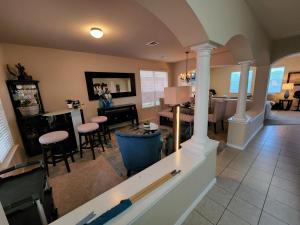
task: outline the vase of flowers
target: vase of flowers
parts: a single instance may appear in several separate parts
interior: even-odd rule
[[[99,86],[102,87],[98,90],[99,100],[99,107],[100,109],[104,109],[108,108],[112,106],[112,97],[110,92],[106,84],[103,83]]]

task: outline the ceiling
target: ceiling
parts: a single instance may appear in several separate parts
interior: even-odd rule
[[[185,58],[185,50],[170,30],[157,18],[133,0],[58,0],[54,1],[36,0],[28,0],[24,1],[14,0],[0,0],[0,42],[3,42],[28,45],[88,52],[145,59],[156,60],[168,62],[175,62]],[[101,39],[95,39],[90,36],[89,29],[95,26],[100,27],[104,32],[104,37]],[[148,47],[144,45],[150,41],[157,41],[161,45],[153,47]]]
[[[299,35],[300,33],[300,12],[299,14],[300,6],[300,0],[246,0],[246,1],[268,34],[272,39],[279,39]]]

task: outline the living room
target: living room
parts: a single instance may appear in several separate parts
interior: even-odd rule
[[[33,0],[18,2],[13,0],[2,4],[0,18],[0,105],[1,140],[0,157],[0,221],[6,224],[48,224],[103,224],[108,221],[112,224],[233,224],[257,224],[261,221],[287,221],[286,215],[278,215],[272,211],[265,214],[268,201],[277,201],[294,209],[296,205],[274,191],[280,184],[271,183],[273,177],[283,179],[281,168],[277,168],[282,157],[287,165],[292,155],[299,153],[289,150],[297,148],[297,128],[284,125],[299,124],[289,120],[292,112],[297,118],[299,113],[290,111],[297,108],[297,76],[299,56],[284,57],[287,53],[278,53],[278,62],[271,54],[270,47],[273,41],[262,27],[248,1],[235,0],[225,3],[207,2],[195,0],[177,1],[130,0],[94,1],[85,4],[81,1],[37,2]],[[275,106],[270,115],[287,118],[278,126],[271,126],[277,122],[265,120],[266,106],[272,103],[264,101],[272,85],[277,91],[268,96]],[[272,68],[284,68],[280,78],[273,82]],[[284,98],[284,108],[292,101],[290,110],[276,110],[276,104]],[[289,192],[295,194],[292,183],[294,178],[287,175]],[[282,84],[293,83],[293,88],[284,89]],[[35,187],[41,192],[41,196],[36,196]],[[288,90],[289,98],[282,97]]]
[[[299,54],[292,54],[274,62],[272,66],[273,70],[277,68],[277,75],[275,71],[273,77],[271,72],[270,83],[275,83],[268,93],[267,98],[267,117],[266,124],[272,125],[277,124],[289,124],[296,125],[300,123],[299,104],[299,93],[300,88],[299,83],[299,73],[300,69],[299,65],[300,59]]]
[[[0,50],[1,72],[1,102],[7,123],[5,133],[10,130],[4,146],[13,146],[11,151],[1,154],[5,158],[1,165],[2,170],[18,164],[44,159],[45,165],[41,165],[49,175],[48,180],[52,190],[52,197],[58,212],[46,211],[48,223],[56,219],[55,213],[62,217],[71,211],[119,184],[129,177],[128,170],[124,165],[113,128],[111,132],[111,138],[105,133],[106,140],[100,137],[102,143],[97,147],[83,151],[83,157],[80,156],[79,149],[67,156],[67,162],[51,162],[51,158],[45,160],[45,151],[42,145],[48,145],[49,137],[43,139],[43,136],[56,131],[67,131],[68,138],[73,139],[73,143],[80,145],[78,141],[79,127],[81,123],[89,123],[93,117],[97,117],[100,102],[99,97],[95,100],[90,100],[85,73],[90,71],[102,73],[123,74],[128,73],[134,76],[131,86],[131,92],[135,86],[135,93],[128,97],[117,98],[113,97],[113,106],[132,104],[136,106],[140,125],[149,120],[157,123],[160,106],[156,104],[156,97],[153,107],[143,108],[142,96],[141,71],[149,71],[163,72],[167,79],[160,91],[163,95],[163,87],[172,86],[174,78],[169,62],[179,61],[185,57],[185,49],[171,32],[153,15],[132,0],[125,3],[95,3],[94,7],[88,5],[88,12],[82,14],[80,2],[72,6],[74,11],[70,11],[68,17],[65,13],[68,4],[62,3],[58,5],[30,4],[17,5],[11,4],[6,5],[7,13],[20,10],[27,15],[28,22],[18,17],[15,21],[10,21],[10,27],[6,27],[2,32],[10,35],[26,26],[26,32],[19,32],[13,37],[3,37]],[[105,15],[94,20],[90,18],[98,14],[96,7],[100,4],[103,11],[115,11],[117,6],[124,12],[117,15]],[[25,114],[19,109],[33,106],[39,104],[38,111]],[[96,27],[105,34],[99,39],[92,37],[91,30]],[[5,199],[2,195],[1,200],[6,212],[10,206],[9,202],[13,199]],[[39,36],[35,32],[35,24],[30,21],[40,21],[44,25],[39,27]],[[148,166],[160,159],[161,146],[159,145],[154,159]],[[79,101],[73,109],[68,108],[69,99]],[[32,218],[20,215],[19,221],[31,223]],[[81,28],[75,31],[71,23],[81,24],[85,21]],[[25,105],[24,96],[31,96],[29,106]],[[10,223],[14,220],[14,210],[8,216]],[[51,29],[56,29],[55,38],[50,41],[49,36],[53,36]],[[156,41],[159,46],[147,46],[151,41]],[[82,110],[81,119],[77,112],[78,104]],[[17,172],[27,171],[27,166],[25,169],[19,168]],[[145,164],[137,171],[131,171],[136,173],[145,168]],[[147,29],[147,24],[152,24],[152,29]],[[8,19],[3,10],[2,17]],[[34,90],[31,89],[28,85],[35,85]],[[69,127],[70,118],[74,126]],[[64,151],[70,151],[71,144]],[[32,11],[41,12],[36,14],[31,14]],[[22,192],[19,189],[11,192]],[[60,138],[66,133],[60,133]],[[56,142],[58,147],[62,143]],[[133,22],[130,16],[135,17]],[[132,27],[132,32],[127,28]],[[136,163],[141,159],[136,158]],[[46,129],[43,128],[46,121]],[[146,141],[143,145],[148,146]],[[110,25],[100,25],[106,23]]]
[[[1,44],[2,55],[2,65],[9,65],[13,69],[15,62],[20,62],[25,66],[25,70],[28,74],[33,76],[33,79],[38,81],[41,98],[46,112],[55,113],[64,112],[68,107],[66,103],[66,99],[75,99],[80,101],[85,121],[90,121],[90,118],[97,116],[97,110],[99,107],[99,100],[89,100],[88,89],[84,75],[86,71],[113,72],[113,73],[128,72],[135,74],[136,96],[119,98],[113,98],[113,106],[135,103],[141,125],[144,122],[149,121],[159,124],[158,112],[162,109],[158,106],[142,108],[141,77],[141,69],[149,71],[165,71],[168,75],[168,86],[171,86],[178,74],[174,75],[170,69],[171,65],[167,63],[154,61],[104,55],[87,53],[65,50],[10,44]],[[52,187],[54,200],[58,209],[59,216],[62,216],[70,211],[118,184],[127,178],[127,171],[123,164],[122,158],[118,149],[118,145],[114,131],[121,129],[130,129],[131,126],[126,123],[111,129],[112,140],[106,145],[104,145],[105,151],[103,153],[101,148],[95,150],[96,158],[96,163],[92,159],[92,154],[90,150],[85,151],[83,155],[83,160],[79,158],[79,153],[75,154],[75,163],[69,163],[71,174],[68,173],[63,162],[59,163],[54,167],[49,164],[49,180]],[[15,128],[11,133],[14,139],[21,140],[17,143],[22,143],[17,123],[16,125],[15,113],[9,98],[5,81],[5,77],[12,77],[4,66],[2,73],[6,75],[1,77],[2,81],[3,89],[7,98],[1,97],[5,108],[10,110],[6,115],[8,120]],[[10,161],[10,165],[22,162],[42,159],[40,154],[32,156],[25,153],[23,146],[19,146],[14,155]],[[211,137],[222,141],[222,149],[226,146],[227,124],[226,125],[225,132],[221,127],[221,123],[218,121],[216,134],[214,133],[213,126],[209,126],[209,133]],[[167,135],[172,134],[172,127],[164,126],[160,130],[166,143]],[[92,169],[99,167],[98,173],[86,173]],[[172,140],[169,146],[169,154],[173,152],[172,145]],[[93,185],[97,185],[96,190],[90,190]],[[74,126],[74,132],[77,137],[77,130]],[[166,146],[162,148],[164,156]],[[81,186],[84,179],[85,187]],[[5,107],[6,102],[11,107]],[[99,183],[99,177],[101,177],[101,183]],[[84,190],[89,189],[89,193]],[[79,199],[75,196],[81,196]]]

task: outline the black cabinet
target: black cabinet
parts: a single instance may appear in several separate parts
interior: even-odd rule
[[[64,143],[66,148],[73,150],[71,151],[76,151],[77,149],[77,145],[75,133],[73,124],[71,112],[66,112],[64,113],[60,113],[55,115],[49,116],[46,114],[43,116],[46,121],[47,127],[47,132],[62,130],[67,131],[69,135],[67,140]],[[80,110],[81,112],[81,116],[82,114],[82,110]]]
[[[137,111],[136,106],[135,104],[126,104],[122,105],[117,105],[107,108],[103,109],[99,109],[98,107],[98,115],[102,115],[107,117],[108,119],[108,125],[112,125],[129,121],[131,121],[133,125],[134,124],[138,125],[139,123],[138,115]]]
[[[29,81],[7,80],[7,85],[10,96],[16,117],[19,129],[25,150],[28,156],[33,156],[39,154],[42,152],[38,139],[41,135],[45,133],[47,129],[46,124],[42,116],[44,109],[41,98],[38,85],[38,81],[33,80]],[[32,106],[31,110],[28,113],[27,106]]]
[[[26,153],[29,156],[34,156],[42,153],[42,149],[41,146],[39,142],[39,137],[43,134],[47,132],[47,124],[42,115],[35,115],[37,116],[25,117],[17,119],[18,124],[23,143]]]
[[[39,141],[39,137],[48,132],[60,130],[64,130],[69,133],[69,137],[66,143],[68,148],[75,150],[77,149],[76,137],[75,134],[72,120],[71,111],[67,111],[64,113],[57,114],[50,116],[46,116],[42,102],[40,94],[38,85],[38,81],[28,81],[8,80],[7,85],[12,103],[16,116],[17,122],[23,143],[25,151],[28,156],[34,156],[42,153],[42,149]],[[24,107],[24,103],[28,104],[29,101],[29,106],[32,105],[34,106],[32,111],[27,112],[27,106]]]

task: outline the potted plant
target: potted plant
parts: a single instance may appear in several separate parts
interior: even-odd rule
[[[26,99],[21,102],[20,107],[18,107],[19,110],[23,117],[24,116],[30,116],[37,115],[39,112],[39,105],[35,103],[31,103],[33,102],[29,99]]]
[[[10,74],[15,77],[19,80],[21,81],[26,80],[32,80],[32,76],[28,75],[25,71],[25,67],[21,64],[19,63],[15,65],[16,69],[12,68],[7,64],[7,69]]]

